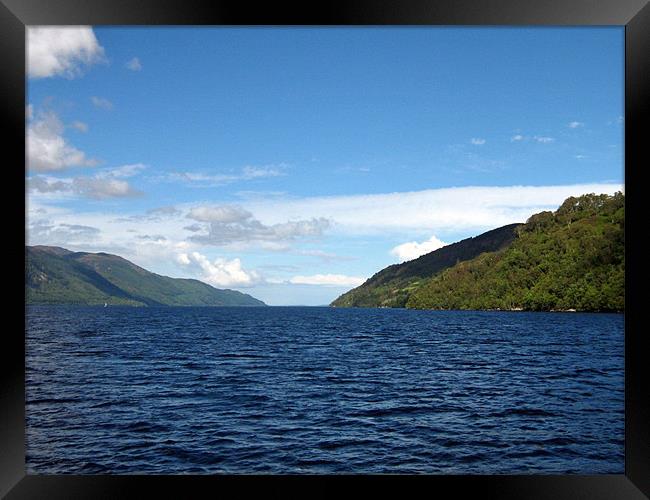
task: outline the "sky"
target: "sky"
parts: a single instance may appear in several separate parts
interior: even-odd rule
[[[440,247],[528,217],[542,210],[554,210],[568,197],[588,193],[613,193],[624,188],[624,29],[620,27],[531,28],[371,27],[334,28],[114,27],[109,26],[31,27],[27,29],[26,121],[27,239],[29,245],[54,245],[77,251],[114,253],[160,275],[199,279],[216,287],[240,290],[273,305],[325,305],[388,265],[410,260]]]

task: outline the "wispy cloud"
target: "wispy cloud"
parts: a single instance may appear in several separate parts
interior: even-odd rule
[[[582,122],[577,121],[573,121],[569,123],[568,122],[568,127],[574,129],[579,128],[584,126],[584,123]]]
[[[43,176],[28,177],[28,186],[30,190],[41,193],[50,194],[58,194],[78,196],[99,200],[114,198],[121,198],[138,196],[142,193],[132,188],[128,182],[107,176],[90,176],[70,178],[54,178]]]
[[[486,142],[486,140],[482,138],[472,138],[470,142],[474,145],[484,145]]]
[[[511,137],[511,141],[514,142],[522,141],[526,139],[526,137],[520,134],[517,134]]]
[[[30,78],[42,78],[58,76],[72,78],[82,75],[83,68],[104,60],[104,49],[100,45],[91,27],[83,26],[57,27],[45,26],[27,27],[27,73]]]
[[[92,176],[69,178],[58,178],[43,176],[36,176],[28,178],[28,185],[31,190],[41,193],[56,193],[80,196],[100,200],[102,199],[132,197],[143,194],[132,188],[128,182],[120,179],[134,176],[147,167],[141,164],[132,164],[103,170]]]
[[[139,59],[140,58],[134,57],[125,64],[126,68],[132,71],[139,71],[142,69],[142,65]]]
[[[538,142],[541,143],[550,143],[555,141],[555,139],[551,137],[545,136],[534,136],[533,139]]]
[[[545,186],[475,186],[380,194],[313,197],[298,199],[252,201],[245,206],[265,225],[298,218],[321,218],[331,221],[330,232],[352,234],[384,234],[388,231],[395,232],[414,231],[438,234],[451,231],[460,232],[488,229],[515,222],[523,222],[531,215],[540,211],[558,207],[566,198],[587,193],[613,193],[623,188],[621,183],[588,184]]]
[[[164,180],[175,182],[182,182],[195,187],[213,187],[220,186],[240,181],[246,181],[256,179],[275,177],[286,175],[283,169],[284,165],[277,166],[267,166],[259,167],[249,166],[243,167],[239,173],[233,174],[215,174],[200,172],[173,172],[161,178]]]
[[[313,274],[315,275],[304,276],[300,275],[292,277],[287,282],[291,284],[309,285],[330,286],[358,286],[364,283],[366,279],[362,277],[354,276],[350,276],[339,274]]]
[[[27,235],[29,244],[55,245],[59,245],[63,242],[68,245],[86,244],[97,240],[100,233],[99,229],[95,227],[85,225],[53,222],[47,219],[39,219],[28,224],[28,228]]]
[[[94,96],[92,96],[91,99],[92,104],[96,107],[101,109],[108,110],[112,110],[114,106],[112,102],[105,98]]]
[[[87,133],[88,131],[88,126],[86,123],[79,121],[74,121],[71,125],[71,127],[82,133]]]
[[[105,169],[97,173],[96,177],[103,178],[127,178],[135,176],[139,174],[148,167],[144,164],[138,163],[136,164],[129,164],[118,167]]]

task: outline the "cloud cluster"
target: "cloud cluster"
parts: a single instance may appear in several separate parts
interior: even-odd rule
[[[38,219],[29,224],[27,234],[29,244],[56,245],[64,244],[69,245],[82,244],[95,241],[100,233],[99,229],[95,227],[79,224],[59,223],[44,219]]]
[[[68,143],[63,136],[64,130],[64,125],[53,111],[43,111],[27,125],[27,160],[29,169],[35,171],[56,171],[71,167],[88,166],[97,166],[97,160],[89,158],[84,153]]]
[[[91,27],[83,26],[57,27],[47,26],[27,27],[27,73],[30,78],[41,78],[59,76],[73,78],[81,75],[83,66],[90,65],[104,60],[104,50],[100,45]]]
[[[393,248],[390,252],[393,255],[397,256],[401,262],[411,260],[447,245],[433,235],[427,240],[421,243],[414,241],[404,243]]]
[[[190,253],[181,253],[177,255],[177,262],[183,266],[190,267],[194,267],[201,271],[201,279],[206,282],[219,287],[232,287],[230,286],[244,287],[251,286],[262,281],[260,276],[257,272],[244,270],[239,258],[229,260],[222,258],[218,258],[211,262],[207,257],[197,252]]]
[[[330,225],[330,221],[324,218],[314,218],[307,220],[291,220],[270,225],[266,225],[254,218],[252,213],[239,206],[227,205],[207,206],[193,208],[188,214],[187,217],[203,224],[203,228],[207,233],[191,235],[189,239],[198,243],[214,245],[225,245],[238,242],[248,243],[253,242],[270,242],[287,241],[302,237],[319,237]],[[197,226],[189,226],[189,230],[196,232],[201,229]]]

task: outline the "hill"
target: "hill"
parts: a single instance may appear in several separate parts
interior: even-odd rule
[[[360,286],[349,291],[337,298],[331,305],[337,307],[405,307],[410,295],[422,282],[440,272],[460,262],[474,258],[483,253],[497,251],[509,245],[516,238],[516,230],[522,224],[510,224],[464,240],[448,245],[410,261],[399,264],[392,265],[378,272]]]
[[[625,256],[624,251],[624,195],[619,192],[612,196],[591,194],[569,198],[554,212],[543,212],[530,217],[526,224],[517,229],[517,238],[504,250],[485,254],[454,266],[429,279],[410,295],[406,305],[410,308],[441,309],[515,309],[534,310],[623,311],[625,294],[624,281]]]
[[[114,305],[151,306],[264,306],[265,304],[249,295],[233,290],[221,290],[195,279],[180,279],[163,276],[150,272],[117,255],[102,253],[73,252],[60,247],[38,246],[25,246],[26,267],[25,272],[26,304],[68,304],[101,305],[105,303]]]

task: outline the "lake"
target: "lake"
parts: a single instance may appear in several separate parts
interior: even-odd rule
[[[449,474],[622,474],[624,470],[624,316],[611,314],[443,311],[306,307],[224,308],[162,308],[31,306],[27,310],[26,355],[26,432],[27,472],[31,474],[212,474],[279,474],[404,473]]]

